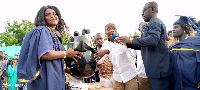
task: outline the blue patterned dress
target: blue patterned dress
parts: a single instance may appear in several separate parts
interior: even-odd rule
[[[20,54],[18,62],[18,68],[17,73],[18,79],[23,79],[30,80],[27,86],[28,90],[65,90],[66,84],[65,85],[65,80],[64,63],[62,58],[54,60],[41,60],[40,57],[44,54],[50,52],[50,50],[61,51],[65,51],[65,49],[61,42],[58,40],[55,34],[44,26],[38,26],[32,30],[24,37],[23,42],[21,48]]]

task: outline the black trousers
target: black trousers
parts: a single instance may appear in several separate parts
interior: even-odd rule
[[[169,77],[162,77],[160,78],[148,78],[151,88],[151,90],[170,90],[169,81]]]

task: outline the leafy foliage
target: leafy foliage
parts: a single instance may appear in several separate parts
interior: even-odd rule
[[[67,36],[62,37],[62,41],[63,45],[67,45],[67,43],[71,40],[69,40],[71,36],[72,38],[72,35],[68,33],[68,34],[65,35]]]
[[[108,39],[108,36],[107,35],[103,35],[104,41]]]
[[[4,45],[2,44],[5,43],[5,46],[20,46],[22,43],[24,37],[29,31],[35,27],[34,25],[35,24],[27,20],[22,20],[21,22],[15,21],[13,21],[12,25],[11,23],[7,21],[6,24],[6,28],[5,26],[6,32],[0,33],[1,34],[0,37],[0,46]]]
[[[141,34],[136,32],[135,31],[133,35],[129,33],[129,38],[139,37]]]

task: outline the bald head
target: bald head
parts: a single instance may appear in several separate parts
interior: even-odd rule
[[[102,37],[103,35],[101,33],[97,33],[95,37],[96,38],[100,36]]]
[[[158,4],[154,1],[150,2],[147,3],[147,4],[149,8],[154,8],[156,13],[158,13]]]

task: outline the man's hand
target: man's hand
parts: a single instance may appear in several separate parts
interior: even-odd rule
[[[105,54],[109,54],[109,50],[105,49],[106,50],[101,50],[94,54],[95,61],[96,60],[100,60]]]
[[[122,36],[115,39],[118,41],[118,42],[130,44],[130,38],[126,36]]]
[[[120,43],[118,38],[120,37],[116,37],[114,40],[116,43]]]

